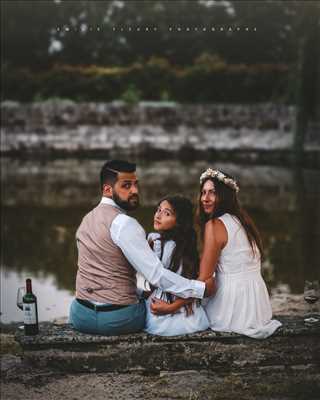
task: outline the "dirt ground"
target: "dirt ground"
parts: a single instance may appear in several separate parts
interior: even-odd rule
[[[262,373],[217,375],[213,373],[190,371],[163,373],[157,376],[144,376],[137,373],[127,374],[106,373],[102,374],[83,374],[63,376],[56,376],[44,373],[19,377],[17,381],[6,381],[1,388],[1,400],[7,400],[21,399],[28,400],[53,400],[60,399],[73,400],[80,399],[87,400],[91,399],[102,400],[152,399],[158,400],[171,399],[201,400],[215,400],[298,399],[318,400],[320,395],[320,374],[313,371],[297,370],[289,372],[277,371]]]
[[[1,400],[54,400],[58,399],[73,400],[108,400],[147,399],[162,400],[166,399],[207,400],[239,400],[264,400],[268,399],[277,400],[302,399],[315,400],[320,398],[320,371],[313,366],[307,365],[298,366],[289,369],[282,366],[256,371],[245,371],[241,373],[218,374],[206,371],[161,372],[156,375],[147,375],[138,371],[129,374],[109,373],[98,373],[66,375],[54,373],[48,370],[27,369],[21,357],[21,352],[14,341],[12,333],[1,334],[1,352],[2,356],[1,365]],[[295,314],[304,315],[306,308],[301,295],[278,294],[274,293],[272,297],[272,303],[274,314]]]

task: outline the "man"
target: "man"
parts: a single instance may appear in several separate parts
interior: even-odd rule
[[[140,224],[133,218],[126,215],[126,211],[135,210],[139,205],[139,190],[135,164],[118,160],[112,160],[104,164],[101,170],[100,177],[102,200],[98,205],[84,217],[77,231],[76,236],[78,251],[78,269],[76,281],[76,298],[71,305],[70,319],[76,329],[83,332],[110,335],[114,335],[139,331],[144,328],[145,320],[145,305],[143,300],[139,301],[136,291],[136,272],[141,273],[152,285],[183,298],[195,297],[202,298],[206,289],[208,295],[213,291],[213,281],[203,282],[186,279],[164,268],[155,254],[150,248],[146,240],[144,231]]]

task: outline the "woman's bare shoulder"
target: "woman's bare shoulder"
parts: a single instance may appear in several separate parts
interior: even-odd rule
[[[224,224],[223,223],[220,219],[216,218],[212,218],[214,219],[211,219],[206,222],[205,229],[207,231],[215,231],[224,230],[225,228]]]
[[[228,236],[226,228],[222,221],[221,221],[217,218],[207,221],[207,222],[205,226],[205,230],[204,235],[207,240],[214,239],[214,240],[219,242],[223,245],[225,245],[228,239]]]

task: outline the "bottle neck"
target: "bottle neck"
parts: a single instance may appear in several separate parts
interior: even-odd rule
[[[31,279],[27,279],[26,282],[26,293],[32,293],[32,286]]]

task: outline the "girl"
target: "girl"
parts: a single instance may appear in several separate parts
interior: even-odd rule
[[[154,216],[154,228],[157,231],[148,235],[148,240],[152,249],[161,260],[165,267],[187,278],[193,279],[197,279],[198,275],[198,257],[196,233],[193,227],[193,220],[192,203],[186,198],[177,195],[175,196],[168,196],[160,201]],[[185,300],[174,298],[176,297],[159,289],[154,289],[147,301],[147,307],[146,325],[145,330],[149,333],[164,336],[170,336],[187,334],[207,329],[209,326],[209,322],[203,307],[199,304],[193,303],[191,298],[187,305]],[[154,315],[153,308],[158,304],[166,304],[166,310],[165,315]]]

